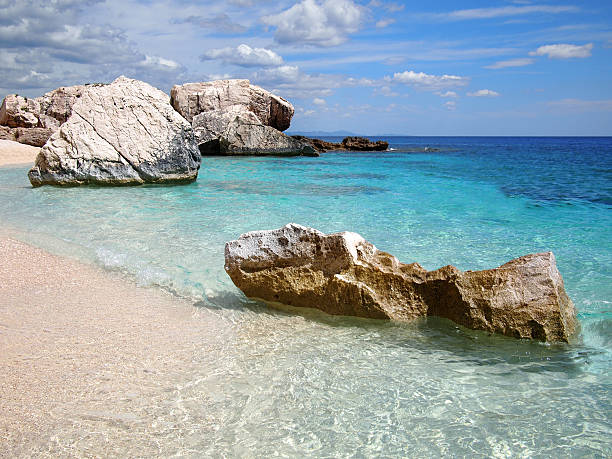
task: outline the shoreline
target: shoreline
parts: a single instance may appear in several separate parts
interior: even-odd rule
[[[141,287],[117,274],[64,257],[54,255],[0,233],[0,365],[3,369],[3,383],[0,387],[0,458],[46,454],[54,456],[63,452],[61,444],[54,444],[55,434],[95,429],[101,422],[118,426],[116,436],[128,442],[130,436],[150,427],[142,422],[139,414],[153,410],[163,385],[165,392],[175,390],[205,348],[219,346],[221,337],[227,330],[226,324],[211,312],[159,289]],[[149,454],[160,453],[155,447]]]

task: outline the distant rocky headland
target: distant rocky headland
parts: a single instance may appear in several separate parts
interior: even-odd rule
[[[84,184],[117,185],[190,181],[197,178],[202,156],[213,155],[244,156],[248,155],[319,156],[320,152],[335,150],[362,151],[385,151],[389,143],[382,141],[373,142],[363,137],[346,137],[340,144],[301,136],[288,136],[282,132],[289,128],[295,109],[289,101],[245,80],[222,80],[174,85],[170,96],[142,81],[121,77],[109,84],[89,84],[58,88],[34,99],[15,95],[6,96],[0,108],[0,138],[40,147],[41,151],[29,175],[32,185],[77,185]]]

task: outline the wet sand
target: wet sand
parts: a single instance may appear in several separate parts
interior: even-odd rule
[[[139,438],[161,435],[173,426],[173,416],[180,416],[180,400],[173,401],[177,385],[208,354],[221,351],[217,346],[225,341],[222,336],[227,329],[221,319],[206,309],[200,309],[161,290],[139,287],[118,275],[68,259],[59,257],[0,234],[0,417],[0,457],[112,456],[118,449],[130,456],[164,455],[163,444],[141,443]]]
[[[41,148],[31,146],[8,140],[0,140],[0,166],[24,164],[34,164],[37,155]]]

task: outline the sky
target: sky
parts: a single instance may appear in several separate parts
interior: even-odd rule
[[[596,135],[612,135],[612,1],[520,0],[477,1],[321,0],[229,0],[223,1],[151,0],[0,0],[0,94],[16,93],[33,98],[59,86],[110,81],[121,75],[143,80],[169,93],[173,84],[231,78],[245,78],[291,101],[296,110],[289,132],[344,131],[367,135]]]

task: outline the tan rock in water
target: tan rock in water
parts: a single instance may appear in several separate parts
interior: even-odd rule
[[[498,333],[519,338],[532,338],[545,341],[567,341],[577,328],[576,311],[564,288],[563,281],[551,252],[526,255],[491,270],[463,272],[450,265],[434,271],[427,271],[417,263],[402,264],[393,256],[379,250],[356,233],[345,232],[326,235],[314,229],[292,224],[276,230],[248,232],[225,246],[225,268],[232,280],[247,296],[298,307],[317,308],[330,314],[407,321],[423,316],[437,316],[447,318],[468,328]]]

